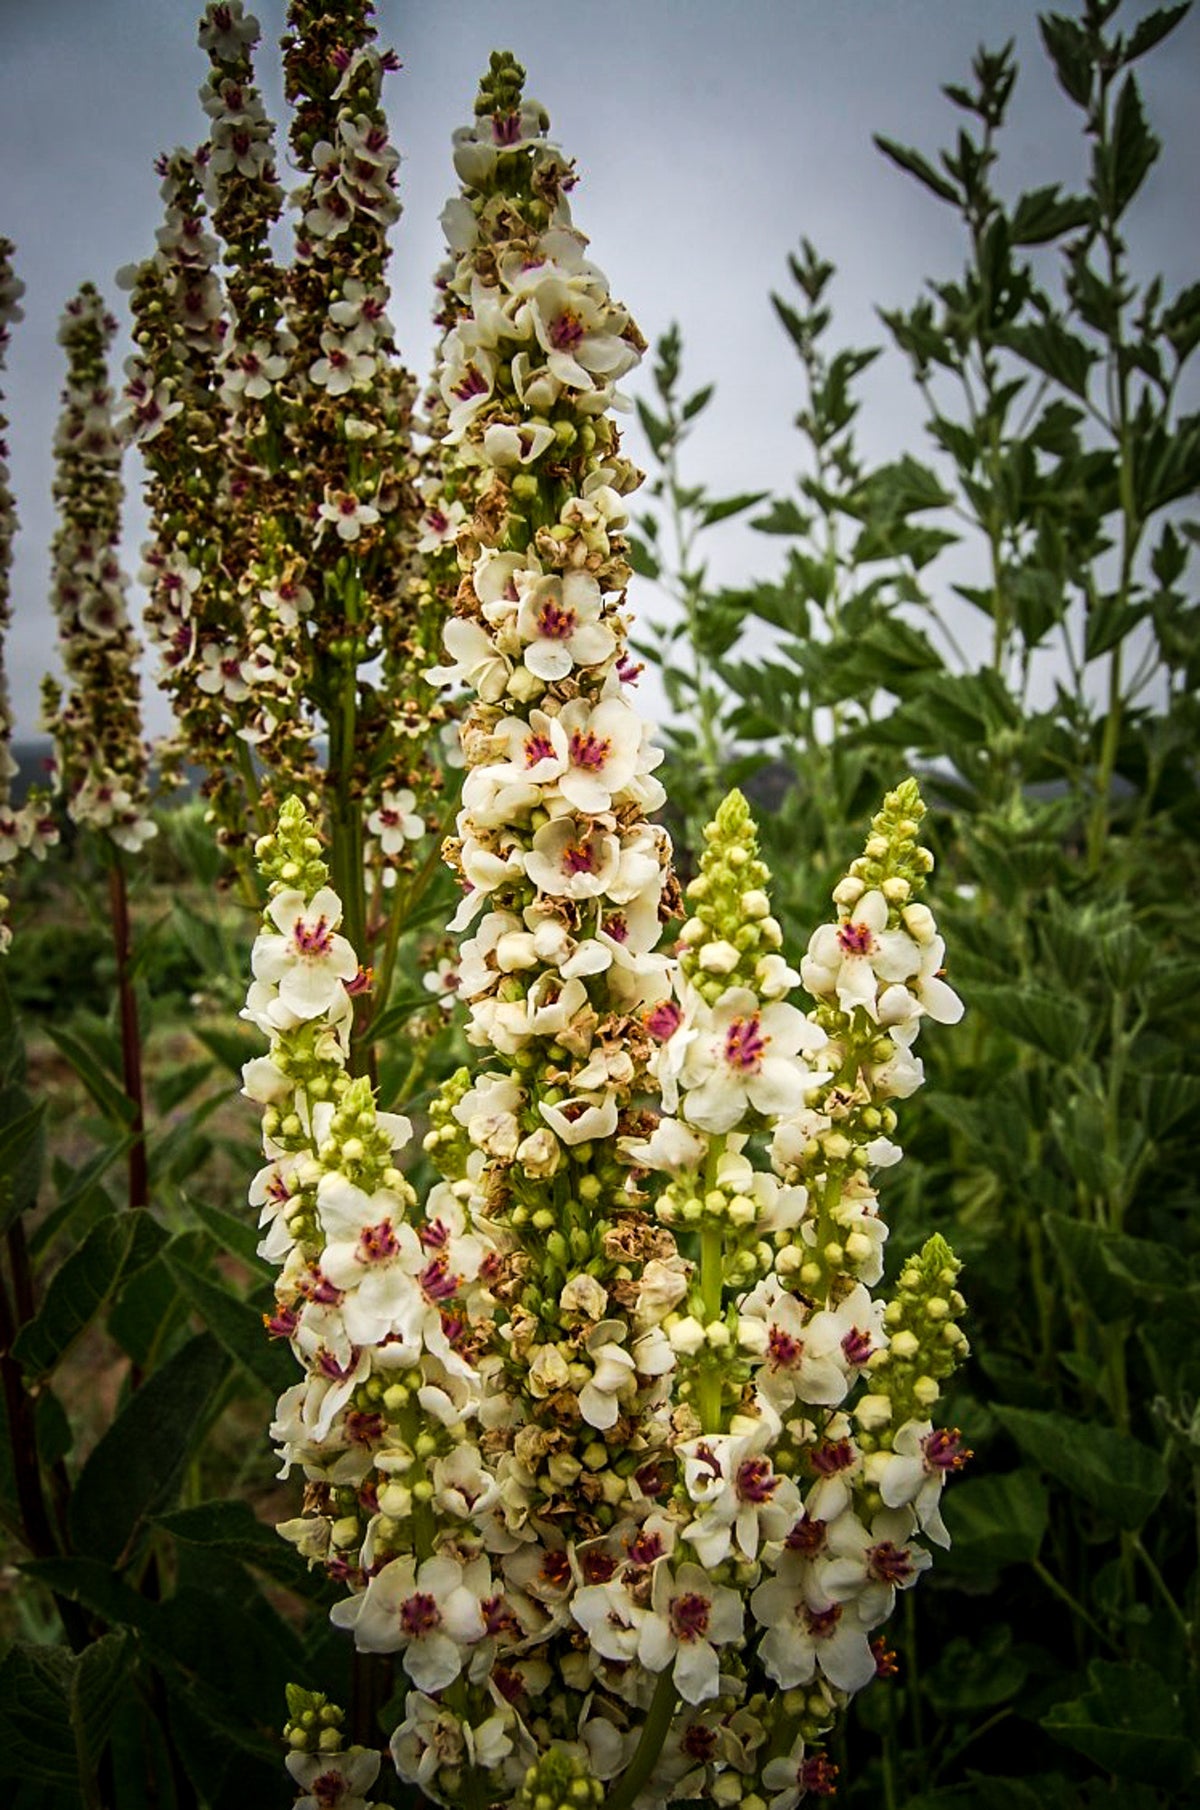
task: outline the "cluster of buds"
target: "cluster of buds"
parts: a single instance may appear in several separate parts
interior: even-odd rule
[[[302,178],[289,199],[295,239],[291,264],[277,264],[270,235],[286,204],[252,60],[260,29],[238,0],[210,0],[199,30],[211,67],[201,95],[211,134],[199,153],[177,152],[163,164],[167,217],[155,255],[131,273],[138,354],[130,369],[130,424],[149,465],[153,534],[145,564],[154,597],[148,618],[188,753],[212,775],[207,787],[223,840],[233,847],[244,834],[246,791],[266,822],[273,802],[288,791],[326,800],[323,816],[333,830],[338,876],[360,940],[426,829],[441,774],[422,746],[447,713],[419,674],[428,663],[423,625],[414,624],[418,496],[411,440],[413,381],[398,362],[388,310],[387,233],[399,215],[394,151],[381,101],[383,79],[396,60],[375,46],[369,0],[331,10],[310,0],[292,0],[283,47],[291,157]],[[329,761],[318,767],[312,737],[326,731]],[[363,908],[364,860],[373,899]]]
[[[11,623],[11,574],[13,541],[18,523],[8,467],[7,420],[0,409],[0,955],[9,952],[12,931],[8,921],[7,871],[23,850],[40,860],[59,837],[47,797],[42,790],[32,791],[19,809],[11,801],[11,786],[18,769],[12,753],[13,715],[3,658],[4,646]],[[24,317],[19,303],[25,285],[16,277],[12,261],[14,247],[10,241],[0,237],[0,375],[6,359],[11,327]]]
[[[148,809],[147,750],[141,736],[139,649],[128,618],[125,579],[118,560],[122,505],[121,444],[114,428],[106,354],[117,325],[94,286],[86,283],[64,310],[58,337],[67,354],[68,370],[55,446],[57,470],[54,491],[60,521],[52,545],[52,590],[67,692],[48,677],[43,688],[45,725],[55,742],[57,782],[72,822],[107,834],[118,847],[135,854],[157,831]]]
[[[462,808],[448,856],[464,884],[458,988],[481,1067],[454,1075],[434,1102],[424,1148],[443,1178],[420,1199],[395,1164],[409,1127],[384,1113],[347,1064],[350,995],[362,982],[311,827],[294,805],[260,847],[271,892],[247,1011],[273,1044],[246,1072],[246,1091],[264,1106],[263,1252],[283,1266],[270,1331],[291,1341],[306,1375],[281,1401],[274,1431],[282,1457],[307,1477],[305,1512],[281,1531],[351,1591],[331,1612],[362,1652],[394,1655],[410,1686],[390,1750],[400,1775],[438,1803],[589,1804],[640,1810],[695,1797],[779,1810],[834,1787],[826,1737],[851,1694],[887,1668],[874,1635],[944,1535],[936,1501],[961,1452],[923,1417],[962,1345],[952,1254],[936,1239],[906,1271],[893,1304],[873,1299],[884,1235],[873,1201],[849,1188],[889,1154],[873,1133],[864,1162],[852,1155],[888,1093],[882,1020],[911,1040],[923,1014],[950,1015],[912,931],[903,963],[889,914],[864,952],[877,979],[846,1005],[798,1009],[747,807],[735,793],[712,826],[676,962],[656,948],[680,904],[666,835],[647,821],[662,800],[657,753],[632,699],[625,622],[624,496],[637,485],[607,410],[644,343],[569,222],[567,165],[510,56],[495,56],[455,155],[465,192],[445,215],[456,257],[440,390],[466,519],[456,538],[461,583],[436,681],[469,687]],[[889,825],[861,893],[906,876],[909,913],[924,857],[900,831],[919,811],[907,787],[884,810]],[[856,1097],[844,1156],[820,1144],[838,1089]]]

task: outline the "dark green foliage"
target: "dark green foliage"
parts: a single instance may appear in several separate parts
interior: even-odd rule
[[[907,1173],[882,1194],[896,1256],[937,1227],[962,1256],[974,1358],[946,1409],[976,1453],[946,1499],[954,1546],[909,1600],[899,1629],[900,1678],[857,1699],[840,1784],[846,1805],[1159,1809],[1194,1800],[1200,1721],[1200,1587],[1196,1542],[1200,1465],[1200,1245],[1195,1156],[1200,1104],[1197,749],[1200,618],[1190,566],[1200,529],[1188,514],[1200,481],[1196,419],[1180,410],[1181,373],[1200,338],[1197,286],[1171,297],[1134,267],[1126,238],[1160,148],[1134,65],[1167,37],[1187,9],[1173,6],[1125,24],[1120,0],[1085,0],[1077,16],[1042,19],[1042,42],[1083,134],[1085,179],[1077,186],[1052,172],[1015,200],[1002,180],[1006,112],[1018,74],[1012,48],[978,53],[969,82],[944,91],[960,117],[942,154],[878,140],[888,160],[961,219],[965,265],[883,320],[924,399],[928,445],[872,471],[856,451],[861,375],[874,353],[832,348],[832,269],[807,242],[790,264],[796,292],[775,311],[802,368],[807,469],[796,495],[771,499],[754,524],[788,549],[782,578],[710,597],[694,586],[691,617],[719,623],[735,608],[743,630],[715,659],[718,789],[748,760],[763,768],[762,840],[795,956],[826,912],[844,824],[910,766],[921,772],[939,863],[931,891],[966,1020],[928,1043],[928,1088],[901,1109]],[[699,731],[674,728],[680,751]]]

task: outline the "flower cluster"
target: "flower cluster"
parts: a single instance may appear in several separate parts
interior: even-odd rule
[[[663,798],[656,751],[631,694],[625,618],[624,499],[637,482],[607,410],[643,343],[571,224],[566,195],[573,179],[511,57],[496,55],[455,153],[464,192],[444,216],[455,255],[440,390],[463,522],[455,538],[461,580],[436,682],[469,687],[462,807],[447,856],[463,882],[457,988],[481,1065],[452,1077],[434,1102],[424,1148],[443,1178],[419,1198],[396,1164],[408,1124],[385,1115],[347,1065],[350,996],[362,982],[311,827],[293,805],[260,851],[272,890],[246,1011],[273,1042],[245,1079],[263,1109],[267,1165],[255,1182],[266,1254],[282,1265],[271,1332],[292,1342],[306,1375],[281,1401],[274,1431],[285,1463],[305,1470],[305,1512],[281,1531],[351,1590],[332,1612],[363,1653],[393,1654],[410,1687],[390,1748],[400,1776],[443,1804],[470,1792],[536,1806],[595,1802],[599,1785],[617,1810],[709,1796],[785,1809],[834,1785],[825,1739],[847,1700],[882,1668],[876,1631],[943,1539],[939,1490],[964,1454],[927,1416],[963,1347],[953,1255],[936,1239],[907,1266],[894,1301],[875,1300],[884,1234],[868,1176],[893,1157],[898,1070],[924,1015],[953,1017],[934,930],[913,897],[929,861],[915,841],[919,802],[910,784],[890,798],[840,899],[842,944],[861,943],[875,984],[826,994],[820,931],[806,959],[818,1007],[800,1011],[745,800],[733,794],[712,826],[675,962],[656,947],[680,903],[665,833],[647,820]]]
[[[132,274],[139,354],[129,374],[130,428],[149,464],[154,537],[147,553],[152,628],[189,756],[204,768],[222,840],[235,849],[245,834],[247,793],[262,826],[288,791],[323,800],[347,911],[364,946],[387,917],[382,895],[413,862],[414,844],[425,836],[441,772],[423,747],[447,713],[418,674],[429,662],[424,626],[415,620],[419,499],[410,429],[414,383],[398,361],[388,311],[387,232],[398,216],[396,165],[380,94],[395,58],[375,47],[369,0],[329,9],[308,0],[292,0],[283,48],[291,159],[301,178],[288,200],[295,234],[292,262],[277,263],[271,233],[284,208],[273,143],[252,60],[260,29],[238,0],[210,0],[199,31],[211,68],[200,97],[211,126],[199,153],[178,152],[163,165],[167,216],[156,253]],[[318,767],[312,737],[325,730],[330,758]]]
[[[11,783],[18,771],[12,752],[13,715],[3,659],[4,644],[11,621],[10,579],[13,541],[17,526],[16,508],[9,481],[6,417],[0,411],[0,955],[9,952],[12,931],[8,921],[7,870],[24,850],[40,860],[59,836],[44,789],[33,789],[19,809],[11,800]],[[25,286],[16,276],[12,265],[13,244],[0,237],[0,375],[6,358],[11,326],[24,318],[19,302]]]
[[[57,467],[54,495],[60,518],[52,547],[52,590],[67,692],[47,678],[44,688],[44,721],[55,742],[58,784],[72,822],[106,833],[119,848],[136,853],[157,830],[149,814],[146,748],[141,736],[139,649],[127,615],[125,578],[118,561],[122,500],[120,442],[113,426],[106,354],[117,325],[94,286],[86,283],[64,310],[58,337],[67,354],[68,372],[55,448]]]

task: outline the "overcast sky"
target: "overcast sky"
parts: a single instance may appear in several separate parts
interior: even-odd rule
[[[404,216],[394,234],[393,312],[405,361],[423,377],[431,351],[430,277],[442,253],[437,217],[452,186],[449,134],[469,117],[478,77],[493,46],[510,47],[529,69],[529,89],[551,112],[552,135],[579,164],[573,211],[617,294],[652,341],[674,319],[682,324],[691,387],[715,380],[718,395],[691,443],[692,473],[715,489],[789,490],[802,458],[792,420],[801,398],[796,365],[770,310],[769,290],[787,286],[786,255],[804,234],[840,269],[834,296],[838,337],[851,344],[880,342],[875,307],[911,303],[926,277],[955,273],[962,253],[950,212],[885,161],[871,144],[876,131],[932,152],[957,128],[958,114],[938,93],[941,82],[967,80],[972,52],[1015,37],[1022,64],[1001,173],[1007,192],[1051,180],[1080,181],[1085,157],[1074,110],[1058,92],[1037,40],[1035,4],[1018,0],[606,0],[604,6],[540,0],[381,0],[380,34],[405,64],[385,90],[393,136],[401,151]],[[0,232],[15,240],[27,319],[15,329],[3,382],[21,529],[14,576],[15,622],[6,658],[20,733],[37,729],[39,676],[55,657],[47,590],[52,438],[63,363],[54,338],[61,306],[82,280],[93,279],[123,315],[112,273],[150,251],[161,211],[152,164],[159,151],[204,137],[196,90],[208,64],[194,42],[198,7],[181,0],[0,0]],[[1142,68],[1149,114],[1167,149],[1137,209],[1135,252],[1174,288],[1194,280],[1200,139],[1200,14],[1194,14]],[[920,408],[896,354],[871,370],[862,442],[873,457],[916,445]],[[720,542],[715,568],[730,583],[770,569],[777,546],[734,526]],[[261,0],[260,80],[273,117],[283,115],[277,55],[284,0]],[[130,500],[127,566],[134,567],[144,518]],[[150,701],[149,727],[166,728],[165,706]],[[645,450],[633,426],[627,448],[645,464]],[[136,494],[140,474],[131,454],[126,484]],[[1153,8],[1126,0],[1131,23]],[[649,390],[648,372],[623,387]]]

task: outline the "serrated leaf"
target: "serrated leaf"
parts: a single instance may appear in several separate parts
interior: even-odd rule
[[[878,149],[902,170],[913,176],[940,199],[951,204],[958,204],[959,195],[955,188],[931,166],[921,154],[881,135],[874,135],[873,141]]]
[[[116,1562],[130,1546],[144,1518],[163,1509],[170,1500],[189,1456],[203,1432],[207,1412],[228,1371],[229,1359],[213,1335],[207,1332],[196,1335],[145,1381],[100,1438],[77,1479],[68,1515],[73,1546],[81,1553]]]
[[[1114,214],[1120,215],[1139,190],[1159,154],[1159,142],[1149,130],[1136,78],[1130,74],[1123,84],[1113,113],[1111,144],[1109,155],[1110,200]]]
[[[288,1350],[270,1340],[264,1330],[261,1314],[238,1296],[227,1285],[204,1276],[192,1266],[181,1263],[167,1251],[166,1261],[180,1291],[198,1312],[211,1333],[232,1357],[275,1398],[296,1381],[295,1365]]]
[[[805,536],[811,525],[811,517],[804,513],[792,499],[774,499],[765,513],[752,519],[750,526],[762,533],[796,536]]]
[[[78,1772],[72,1744],[65,1739],[68,1719],[68,1698],[76,1660],[65,1647],[14,1642],[0,1663],[0,1749],[4,1754],[4,1771],[11,1776],[13,1771],[55,1785],[78,1785]]]
[[[1187,1735],[1180,1701],[1161,1673],[1142,1663],[1118,1664],[1094,1658],[1088,1669],[1089,1690],[1073,1701],[1058,1703],[1040,1722],[1050,1735],[1120,1778],[1133,1780],[1171,1791],[1182,1791],[1195,1776],[1197,1752]]]
[[[96,1224],[80,1246],[54,1274],[36,1317],[23,1327],[12,1348],[30,1380],[48,1376],[117,1291],[123,1279],[148,1263],[166,1241],[166,1235],[147,1211],[137,1209],[118,1212]]]
[[[973,982],[965,990],[968,1005],[993,1024],[1019,1040],[1028,1043],[1061,1062],[1068,1062],[1084,1048],[1086,1023],[1083,1010],[1075,1000],[1045,988],[1015,984],[997,985]]]
[[[1018,246],[1044,244],[1066,232],[1079,229],[1088,224],[1093,214],[1092,203],[1084,196],[1060,196],[1058,183],[1043,187],[1020,196],[1013,211],[1009,225],[1011,242]]]
[[[704,503],[701,508],[700,513],[703,526],[708,527],[733,517],[756,505],[763,500],[768,492],[757,492],[741,494]]]
[[[1161,9],[1140,20],[1131,33],[1125,45],[1124,56],[1126,62],[1131,63],[1145,54],[1165,38],[1181,21],[1191,9],[1186,0],[1185,3]]]
[[[1080,25],[1070,18],[1052,14],[1038,19],[1044,45],[1053,63],[1060,83],[1070,98],[1079,106],[1086,106],[1091,95],[1092,69],[1087,37]]]
[[[1088,393],[1088,373],[1097,356],[1088,344],[1051,318],[1032,324],[1011,326],[1002,334],[1003,342],[1026,361],[1047,374],[1080,399],[1086,400]]]
[[[1162,1454],[1130,1436],[1093,1423],[1083,1423],[1060,1413],[995,1405],[994,1413],[1025,1453],[1047,1472],[1105,1517],[1132,1532],[1140,1528],[1161,1500],[1168,1484]]]
[[[951,1566],[961,1570],[992,1571],[1010,1563],[1032,1563],[1037,1558],[1048,1526],[1049,1510],[1047,1493],[1037,1474],[1029,1467],[1006,1474],[969,1478],[955,1482],[945,1493],[943,1513],[951,1538]]]

